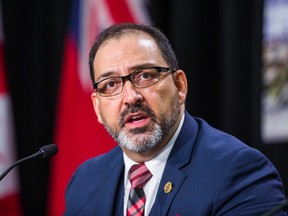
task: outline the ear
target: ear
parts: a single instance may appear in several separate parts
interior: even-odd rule
[[[174,80],[176,87],[178,91],[179,99],[180,104],[183,105],[181,104],[185,103],[186,98],[188,89],[188,85],[187,78],[185,72],[181,70],[177,70],[174,74]]]
[[[97,97],[97,93],[95,92],[94,91],[91,95],[91,97],[93,105],[94,110],[98,119],[98,122],[102,124],[103,124],[103,123],[99,107],[99,102]]]

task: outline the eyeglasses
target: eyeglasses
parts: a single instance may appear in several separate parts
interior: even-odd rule
[[[124,83],[128,80],[137,88],[145,88],[153,85],[157,83],[160,79],[160,73],[176,72],[176,69],[171,68],[159,67],[148,67],[150,68],[145,68],[137,70],[125,76],[114,76],[106,78],[94,83],[93,86],[100,96],[104,97],[108,97],[113,96],[120,94],[123,90]]]

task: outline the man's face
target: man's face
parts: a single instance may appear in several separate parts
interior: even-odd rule
[[[159,148],[165,146],[174,133],[180,120],[183,110],[186,93],[187,84],[185,75],[183,71],[178,71],[174,74],[170,73],[160,73],[160,81],[154,85],[146,88],[139,89],[134,87],[130,81],[125,81],[122,93],[109,97],[102,97],[96,92],[92,93],[92,99],[99,122],[103,124],[112,137],[115,139],[125,152],[145,153]],[[109,76],[123,76],[129,74],[138,69],[146,67],[155,66],[168,67],[153,39],[143,33],[138,35],[128,35],[115,39],[111,39],[102,44],[95,57],[94,64],[95,78],[96,82],[101,80],[109,74]]]

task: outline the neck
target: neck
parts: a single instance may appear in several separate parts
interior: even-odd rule
[[[129,158],[137,163],[143,163],[150,160],[159,154],[163,148],[167,145],[168,142],[163,142],[161,143],[156,145],[154,148],[144,152],[136,152],[129,150],[125,148],[122,148],[122,149],[124,152]]]

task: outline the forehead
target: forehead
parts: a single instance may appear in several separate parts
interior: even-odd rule
[[[103,48],[108,44],[110,44],[114,42],[120,42],[128,40],[128,41],[133,42],[130,40],[136,41],[134,40],[138,41],[137,40],[141,42],[145,41],[148,42],[148,41],[152,44],[158,48],[157,44],[155,40],[152,36],[145,32],[134,30],[136,31],[128,31],[121,33],[123,34],[116,35],[113,37],[109,38],[102,43],[99,48],[99,50]]]
[[[133,52],[136,53],[137,51],[139,52],[143,52],[148,51],[148,49],[154,52],[160,52],[156,43],[152,37],[144,33],[127,33],[120,36],[111,38],[106,41],[100,46],[98,51],[96,54],[95,59],[100,56],[100,57],[106,54],[106,52],[110,52],[111,55],[121,54],[124,55],[128,55]]]
[[[94,61],[94,65],[95,75],[101,71],[110,70],[121,70],[143,64],[159,65],[164,66],[166,64],[160,50],[157,45],[154,39],[150,36],[144,33],[138,33],[136,34],[126,34],[116,38],[109,39],[102,44],[96,54]]]

